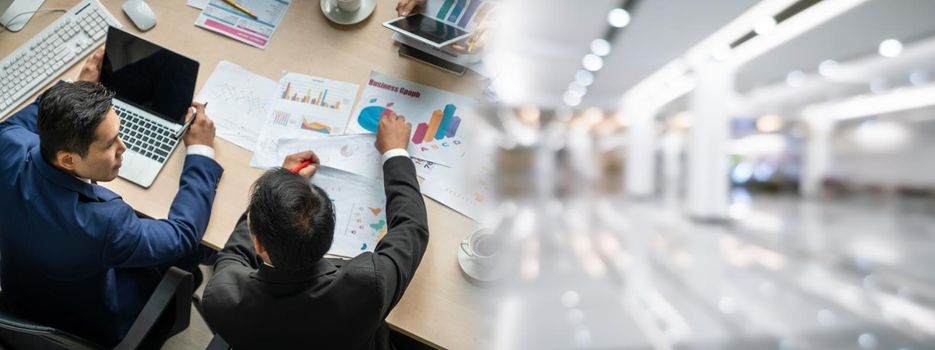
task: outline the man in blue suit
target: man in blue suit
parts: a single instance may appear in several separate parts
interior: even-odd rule
[[[113,94],[98,82],[103,48],[89,58],[75,83],[61,82],[43,93],[38,100],[0,124],[0,224],[0,285],[6,307],[20,316],[70,332],[109,347],[123,338],[167,269],[173,265],[193,272],[199,262],[215,256],[210,249],[200,244],[208,223],[217,185],[223,170],[213,158],[214,125],[206,116],[202,105],[195,103],[195,119],[184,139],[187,153],[178,191],[166,219],[156,220],[138,217],[135,211],[116,194],[96,183],[117,178],[125,146],[118,136],[120,121],[111,106]]]

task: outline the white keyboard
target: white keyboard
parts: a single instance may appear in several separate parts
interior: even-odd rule
[[[72,8],[41,32],[15,50],[12,54],[0,60],[0,119],[4,118],[29,97],[58,77],[72,66],[81,61],[104,41],[109,26],[122,27],[118,20],[112,15],[96,0],[84,0]]]

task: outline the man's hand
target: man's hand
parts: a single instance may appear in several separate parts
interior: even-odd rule
[[[104,45],[94,51],[85,62],[81,70],[77,79],[78,81],[99,82],[100,78],[101,68],[105,51]]]
[[[467,40],[462,43],[455,43],[450,45],[450,48],[454,51],[463,54],[470,54],[482,50],[486,45],[486,37],[484,34],[487,29],[486,27],[477,27],[472,33]]]
[[[190,118],[195,118],[185,136],[184,137],[184,142],[186,146],[197,145],[204,145],[212,147],[215,136],[215,127],[213,122],[209,119],[205,113],[204,107],[203,103],[193,102],[191,106],[195,108],[195,115],[192,115],[191,108],[186,116],[186,121]]]
[[[418,8],[424,8],[426,0],[400,0],[397,5],[396,9],[399,16],[405,17],[411,14]]]
[[[302,176],[308,179],[316,172],[320,161],[319,157],[312,151],[306,151],[287,156],[284,161],[282,167],[290,170],[307,160],[311,162],[309,165],[299,170],[297,173]]]
[[[406,122],[404,116],[399,116],[391,112],[383,115],[379,120],[376,141],[376,147],[379,152],[383,154],[390,150],[400,148],[405,150],[408,146],[412,127],[411,123]]]

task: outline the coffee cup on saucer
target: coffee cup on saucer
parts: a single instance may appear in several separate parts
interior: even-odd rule
[[[377,0],[321,0],[320,5],[322,13],[331,21],[337,24],[348,25],[359,23],[371,15],[375,10]]]
[[[502,269],[499,265],[502,260],[500,256],[504,243],[501,235],[497,235],[492,229],[486,228],[482,228],[473,232],[464,238],[460,243],[458,258],[460,266],[467,276],[478,281],[485,282],[494,280],[499,276]]]
[[[358,10],[361,6],[362,0],[335,0],[338,8],[343,11],[354,12]]]

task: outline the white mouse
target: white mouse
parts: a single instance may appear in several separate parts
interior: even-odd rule
[[[137,27],[142,31],[146,31],[152,28],[156,23],[156,16],[150,7],[142,0],[127,0],[122,7],[123,10],[132,21],[136,27]]]

